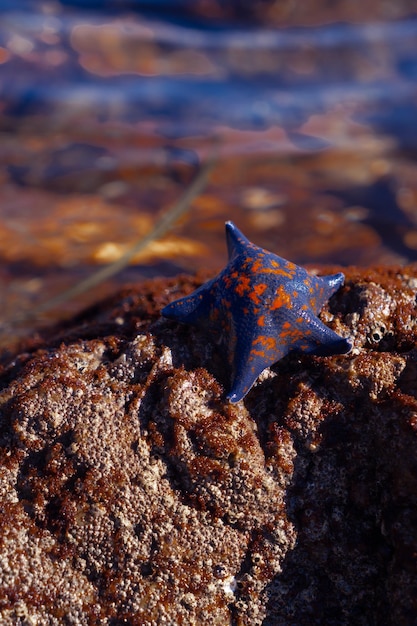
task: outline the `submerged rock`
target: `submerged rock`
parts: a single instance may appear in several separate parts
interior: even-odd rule
[[[417,267],[393,270],[345,270],[346,282],[321,313],[322,320],[338,333],[351,336],[355,347],[350,354],[324,357],[291,354],[264,373],[244,401],[232,406],[224,399],[229,375],[216,347],[202,331],[161,319],[159,311],[166,303],[197,288],[202,277],[155,281],[122,293],[88,311],[2,366],[0,377],[0,615],[1,624],[150,625],[168,624],[247,625],[364,624],[409,625],[417,622],[417,328],[416,313]]]

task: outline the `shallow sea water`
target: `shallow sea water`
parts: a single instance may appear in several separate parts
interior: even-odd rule
[[[21,333],[30,332],[37,321],[52,321],[68,315],[122,285],[151,277],[206,269],[214,273],[225,262],[224,222],[231,218],[252,241],[300,264],[404,264],[417,261],[417,17],[414,1],[354,3],[312,3],[261,1],[252,3],[250,13],[244,2],[186,1],[33,2],[18,0],[0,3],[0,281],[4,345]],[[16,326],[17,318],[116,259],[157,224],[210,159],[215,161],[207,186],[163,237],[152,242],[120,274],[81,296]]]

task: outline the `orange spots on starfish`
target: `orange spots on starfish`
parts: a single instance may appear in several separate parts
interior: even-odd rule
[[[264,268],[259,271],[259,273],[266,274],[272,274],[276,276],[276,277],[292,279],[294,277],[295,273],[296,272],[290,271],[286,271],[284,268],[277,264],[277,267],[272,269],[267,267],[262,267]]]
[[[263,260],[260,260],[262,259],[258,257],[258,259],[254,261],[252,265],[251,270],[254,274],[256,274],[262,271],[263,265]]]
[[[267,284],[261,283],[259,283],[254,285],[252,289],[248,295],[254,304],[259,305],[261,302],[261,297],[268,287]]]
[[[347,352],[350,348],[350,343],[329,329],[324,328],[315,315],[321,306],[343,283],[343,273],[318,278],[302,268],[250,243],[232,223],[228,221],[226,228],[229,252],[229,262],[222,272],[187,298],[181,298],[163,308],[162,313],[165,317],[202,327],[204,332],[218,334],[221,330],[227,348],[224,356],[226,363],[239,364],[237,368],[231,367],[231,388],[226,397],[234,403],[242,399],[255,381],[260,372],[293,349],[316,353],[319,346],[335,344],[340,352]]]
[[[284,307],[290,308],[291,304],[291,298],[285,289],[285,288],[282,284],[277,288],[275,297],[271,304],[271,310],[275,310]]]
[[[229,300],[226,298],[221,298],[220,301],[220,305],[219,309],[221,310],[221,308],[225,309],[229,309],[231,308],[231,304]]]
[[[235,286],[235,291],[239,296],[243,297],[251,288],[251,281],[249,276],[245,275],[240,275],[242,276],[239,276],[238,280]]]
[[[287,342],[294,343],[302,339],[305,335],[305,330],[290,325],[290,327],[284,328],[284,325],[282,330],[279,334],[280,340],[285,343]]]
[[[268,353],[276,351],[277,347],[276,340],[275,338],[261,335],[255,339],[252,344],[252,348],[250,354],[251,359],[258,357],[266,358]]]

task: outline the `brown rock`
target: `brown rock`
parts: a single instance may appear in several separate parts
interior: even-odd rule
[[[170,624],[293,625],[318,624],[405,625],[417,623],[417,337],[416,304],[417,267],[398,269],[346,270],[346,285],[332,299],[321,316],[336,332],[349,333],[355,342],[352,354],[327,357],[291,355],[263,374],[245,400],[237,405],[225,403],[222,384],[227,384],[227,371],[215,347],[202,332],[161,319],[158,312],[165,303],[194,289],[202,277],[155,282],[122,293],[82,315],[1,367],[0,378],[0,616],[1,624],[149,625]]]

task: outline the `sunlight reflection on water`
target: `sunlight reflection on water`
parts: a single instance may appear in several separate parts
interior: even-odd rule
[[[167,207],[175,201],[216,146],[218,165],[204,194],[194,202],[189,217],[169,236],[134,262],[137,277],[219,267],[224,255],[223,221],[232,218],[253,241],[299,263],[403,263],[417,260],[417,15],[410,2],[384,3],[387,15],[364,6],[363,16],[332,12],[318,1],[314,11],[300,5],[299,17],[282,18],[275,2],[257,3],[253,14],[223,9],[213,0],[202,4],[214,10],[199,13],[199,2],[125,2],[123,11],[113,2],[29,2],[19,0],[0,4],[0,160],[1,164],[0,211],[4,291],[11,294],[9,310],[56,289],[63,275],[69,284],[84,277],[94,265],[108,263],[142,232],[146,234]],[[122,281],[132,280],[132,270],[128,271]],[[225,2],[224,8],[241,5]]]

